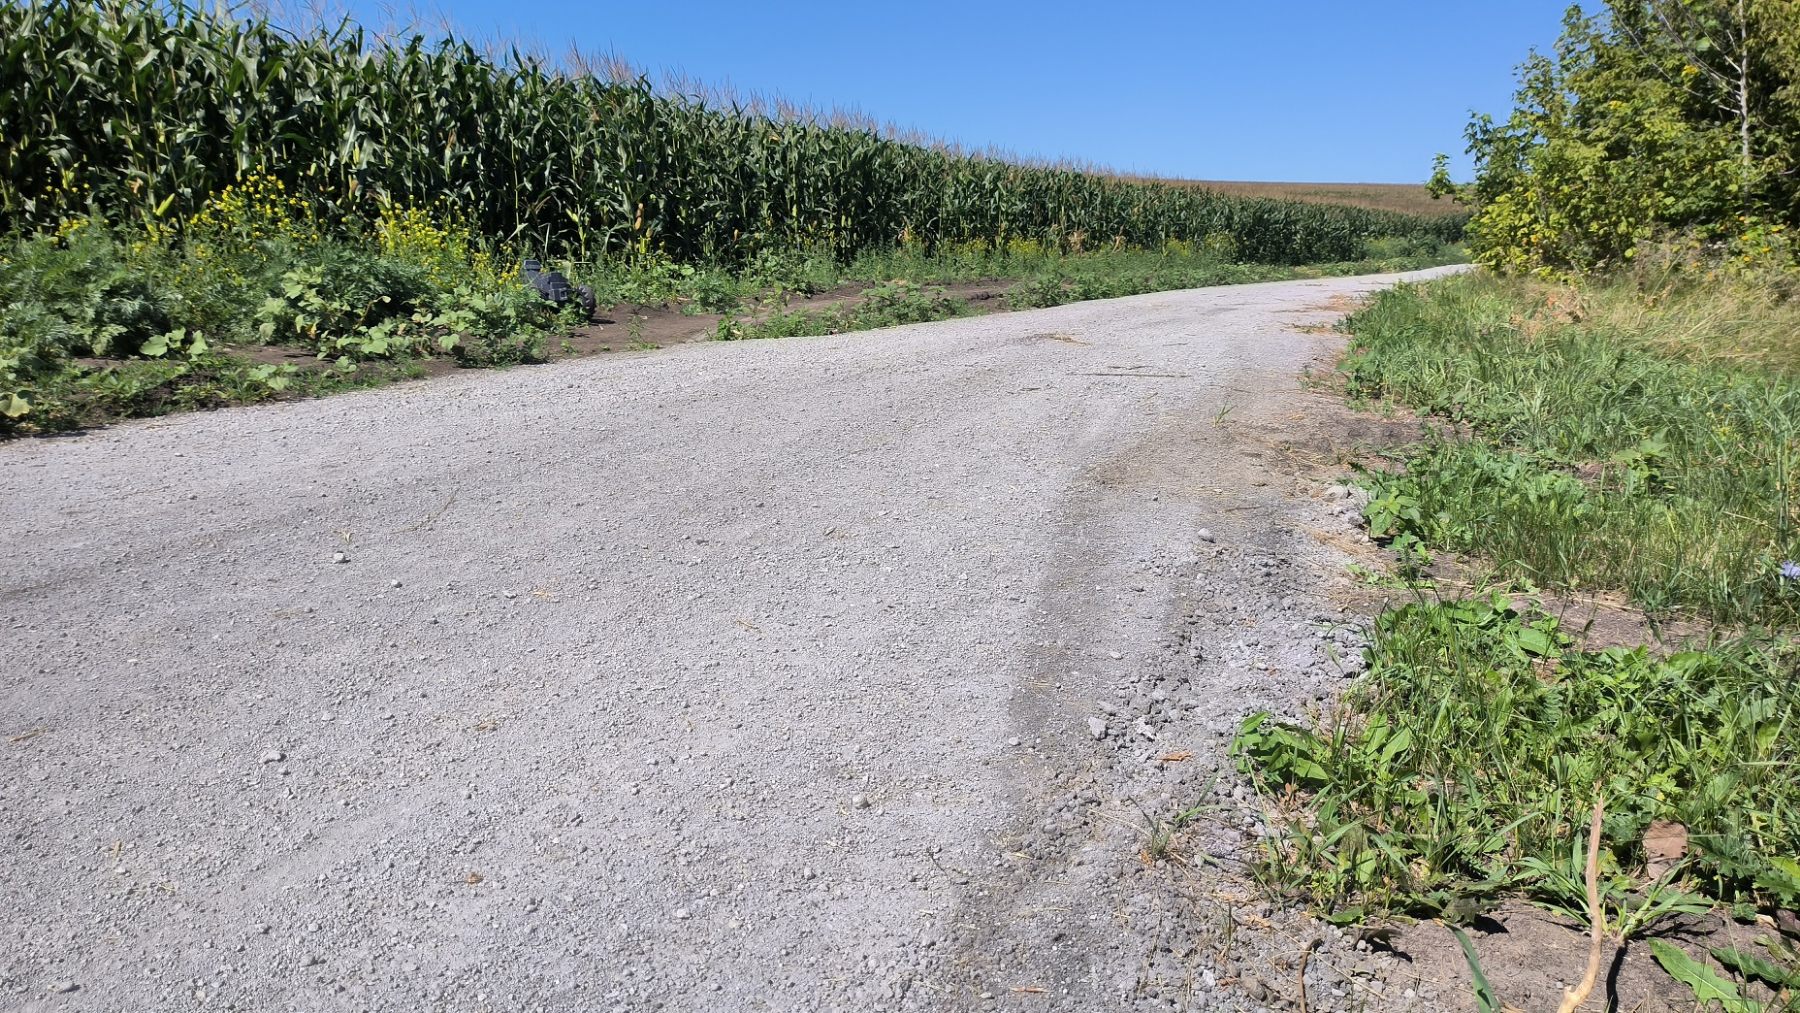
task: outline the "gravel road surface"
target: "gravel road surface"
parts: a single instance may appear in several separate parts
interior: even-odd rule
[[[1336,686],[1361,634],[1324,593],[1339,560],[1308,529],[1349,524],[1272,472],[1259,434],[1297,417],[1301,369],[1333,341],[1315,332],[1391,275],[1193,290],[817,339],[689,346],[431,381],[331,399],[198,414],[0,446],[0,910],[0,1006],[21,1010],[742,1011],[1250,1009],[1293,1001],[1292,937],[1232,869],[1258,826],[1223,749],[1239,718],[1261,706],[1293,713]],[[1321,957],[1310,974],[1312,1011],[1370,1007]],[[1201,803],[1160,858],[1155,829]],[[1327,932],[1325,953],[1356,951]]]

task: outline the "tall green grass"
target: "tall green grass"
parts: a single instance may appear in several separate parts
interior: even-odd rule
[[[1446,241],[1460,236],[1462,220],[1217,194],[1043,165],[1027,165],[896,140],[861,125],[780,116],[655,90],[644,80],[616,80],[515,52],[496,58],[460,39],[386,38],[348,22],[292,32],[239,7],[215,11],[180,0],[31,0],[0,7],[0,230],[41,227],[95,210],[114,220],[180,224],[218,192],[256,169],[273,174],[329,221],[371,217],[384,204],[440,208],[487,237],[561,255],[659,252],[680,261],[743,260],[759,250],[823,247],[839,256],[908,241],[932,250],[946,244],[1034,239],[1067,248],[1215,241],[1245,261],[1289,264],[1360,259],[1368,242],[1383,235]]]
[[[1800,617],[1800,582],[1781,576],[1782,562],[1800,558],[1800,379],[1781,370],[1751,365],[1701,344],[1696,355],[1672,354],[1656,331],[1657,312],[1599,313],[1525,281],[1473,276],[1387,292],[1349,322],[1355,341],[1345,367],[1353,395],[1405,404],[1452,425],[1406,455],[1403,471],[1372,474],[1374,533],[1475,554],[1544,587],[1621,591],[1651,611],[1684,610],[1719,622],[1788,625]],[[1697,304],[1731,297],[1714,291],[1664,294],[1659,317],[1691,327]],[[1780,308],[1770,308],[1770,324],[1784,320]]]

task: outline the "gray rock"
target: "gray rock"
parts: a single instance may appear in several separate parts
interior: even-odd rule
[[[1107,733],[1107,724],[1105,720],[1096,716],[1090,716],[1087,720],[1087,727],[1092,737],[1097,740],[1105,739]]]

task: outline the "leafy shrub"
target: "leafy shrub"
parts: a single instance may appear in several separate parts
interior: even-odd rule
[[[762,321],[746,322],[730,316],[723,320],[714,334],[718,340],[826,335],[952,318],[969,312],[966,304],[935,288],[922,288],[902,280],[870,288],[857,303],[823,310],[797,310],[775,313]]]
[[[401,328],[382,325],[407,320],[420,309],[431,284],[425,271],[417,264],[385,256],[370,257],[366,252],[333,245],[319,247],[314,262],[288,269],[281,277],[279,292],[267,298],[255,314],[263,337],[271,342],[296,342],[324,353],[346,348],[365,355],[384,356],[406,350],[398,339]]]
[[[86,224],[64,231],[61,238],[41,236],[25,240],[0,259],[0,297],[7,309],[0,323],[0,348],[21,359],[40,362],[68,356],[135,355],[145,343],[172,330],[177,312],[168,291],[157,284],[155,255],[121,245],[104,226]]]
[[[749,288],[812,295],[837,285],[840,273],[835,259],[828,250],[771,250],[760,250],[749,262],[742,273],[742,280]]]
[[[1229,233],[1223,232],[1213,232],[1206,235],[1201,244],[1201,255],[1223,263],[1235,262],[1239,256],[1239,247],[1236,238]]]
[[[157,228],[127,234],[90,219],[69,220],[52,233],[16,239],[0,248],[0,430],[60,428],[94,420],[254,400],[285,390],[322,390],[343,382],[342,375],[308,377],[220,358],[209,351],[223,342],[257,340],[296,344],[348,367],[363,361],[449,353],[466,365],[498,365],[538,359],[543,328],[559,323],[559,316],[465,230],[413,209],[392,207],[368,230],[348,240],[325,240],[306,205],[288,196],[280,183],[254,174],[212,199],[182,232]],[[190,360],[162,365],[130,361],[91,368],[77,361],[83,356]]]

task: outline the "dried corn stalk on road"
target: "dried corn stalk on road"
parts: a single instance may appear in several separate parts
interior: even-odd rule
[[[1259,457],[1303,396],[1298,372],[1334,340],[1316,333],[1351,298],[1396,280],[1373,276],[1186,291],[818,339],[703,345],[442,380],[325,400],[200,414],[0,447],[3,629],[0,688],[0,1000],[27,1010],[875,1010],[1255,1008],[1292,992],[1275,937],[1219,947],[1202,936],[1256,906],[1228,871],[1250,827],[1223,748],[1238,718],[1258,706],[1294,712],[1342,680],[1331,659],[1356,647],[1319,587],[1335,558],[1302,529],[1334,520]],[[1204,800],[1209,814],[1180,837],[1187,864],[1141,860],[1151,822]],[[1312,1011],[1368,1002],[1321,978]]]

